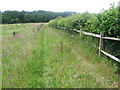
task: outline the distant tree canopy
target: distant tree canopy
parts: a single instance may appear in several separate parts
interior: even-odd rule
[[[33,22],[37,23],[38,22],[46,22],[50,21],[50,20],[55,18],[59,16],[65,17],[72,14],[75,14],[75,12],[54,12],[46,11],[38,10],[40,11],[35,11],[31,12],[23,11],[19,12],[21,11],[6,11],[2,12],[2,23],[6,24],[21,23],[26,23]]]
[[[2,12],[0,10],[0,25],[2,22]]]

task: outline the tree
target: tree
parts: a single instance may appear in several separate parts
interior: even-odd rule
[[[46,22],[50,21],[50,20],[55,18],[59,16],[61,16],[65,17],[74,13],[75,12],[56,12],[44,11],[40,10],[38,11],[28,12],[24,11],[18,12],[20,11],[6,11],[2,13],[2,19],[3,17],[2,23],[9,23],[7,24],[12,23],[12,24],[15,23],[22,23],[37,22]]]

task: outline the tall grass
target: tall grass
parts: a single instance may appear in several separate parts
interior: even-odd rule
[[[47,88],[48,87],[117,87],[118,76],[114,74],[115,69],[116,71],[116,66],[112,65],[108,60],[106,57],[100,57],[97,55],[96,51],[92,46],[85,42],[86,41],[85,38],[81,40],[79,36],[74,36],[74,38],[70,37],[72,35],[68,35],[70,34],[59,31],[55,31],[57,35],[56,40],[55,40],[51,38],[54,42],[58,42],[55,44],[58,44],[57,47],[52,47],[53,50],[53,48],[57,48],[59,49],[55,49],[50,56],[54,58],[49,58],[49,62],[50,61],[48,65],[50,65],[50,71],[51,71],[48,78],[51,82],[48,82]],[[54,36],[53,38],[55,38],[55,35],[53,32],[52,33]],[[72,77],[75,73],[76,77]],[[111,86],[110,84],[116,85],[116,86]],[[57,67],[56,70],[53,68]],[[81,75],[81,79],[79,76],[79,75]],[[50,38],[50,33],[49,32],[49,36]],[[51,77],[53,78],[51,81]],[[52,63],[57,62],[54,64]],[[60,83],[62,84],[57,84]],[[89,39],[88,41],[90,41]],[[92,47],[92,51],[91,49]],[[53,53],[53,57],[52,55]],[[80,68],[80,72],[79,70]],[[78,73],[77,71],[78,69]],[[112,69],[112,73],[111,71]],[[54,71],[54,75],[53,73]],[[85,74],[85,78],[84,76]],[[95,54],[96,53],[96,56]],[[77,76],[78,75],[78,78]],[[87,80],[84,80],[85,79]]]
[[[43,26],[40,30],[36,32],[35,36],[31,39],[28,38],[25,46],[26,46],[24,50],[22,51],[21,52],[11,64],[10,66],[3,67],[3,84],[3,88],[32,88],[73,88],[77,87],[82,88],[108,88],[117,87],[118,81],[118,76],[114,73],[116,69],[117,66],[113,65],[112,65],[110,61],[108,61],[107,57],[99,57],[96,52],[96,49],[94,49],[91,43],[92,39],[84,37],[80,38],[79,35],[74,35],[74,37],[71,37],[71,34],[66,31],[60,30],[62,29],[57,29],[50,27],[46,25],[43,25]],[[25,30],[29,32],[23,33],[23,34],[26,38],[28,33],[33,31],[30,29]],[[3,66],[7,63],[10,63],[8,58],[8,62],[5,62],[4,61],[5,59],[3,57],[3,62]],[[30,26],[34,28],[34,24]],[[20,46],[19,45],[17,46],[16,44],[16,48]],[[95,40],[96,42],[97,44],[97,40]],[[38,27],[37,25],[36,28]],[[16,42],[11,42],[14,43]]]

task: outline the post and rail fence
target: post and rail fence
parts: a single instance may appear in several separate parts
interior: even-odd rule
[[[103,40],[106,39],[111,40],[120,41],[120,38],[108,37],[104,37],[104,32],[101,32],[99,36],[99,34],[95,34],[87,32],[80,30],[73,29],[69,29],[70,31],[74,31],[80,33],[80,36],[83,34],[95,37],[100,39],[99,42],[99,48],[98,46],[99,52],[99,57],[101,54],[102,53],[107,56],[116,61],[120,63],[120,59],[108,53],[103,50],[102,50],[104,46],[103,45]],[[65,30],[67,28],[57,26],[57,28],[64,29]]]

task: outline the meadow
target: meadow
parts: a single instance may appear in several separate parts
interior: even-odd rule
[[[6,24],[2,25],[2,47],[2,88],[118,88],[118,74],[116,73],[118,69],[117,62],[114,62],[110,59],[103,55],[104,56],[98,56],[97,51],[96,53],[96,48],[93,47],[93,40],[90,36],[81,38],[80,39],[79,34],[75,34],[72,38],[70,33],[61,29],[57,29],[50,26],[46,24],[36,23],[29,23],[25,24],[21,23],[23,24]],[[15,34],[12,33],[15,32]]]

